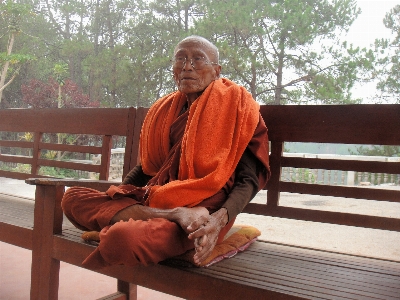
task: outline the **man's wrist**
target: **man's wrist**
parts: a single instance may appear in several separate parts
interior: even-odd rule
[[[225,207],[221,207],[219,210],[214,213],[219,220],[221,226],[223,227],[228,223],[229,219],[228,211]]]

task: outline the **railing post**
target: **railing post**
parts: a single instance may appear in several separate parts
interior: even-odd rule
[[[267,193],[267,203],[268,207],[276,207],[279,205],[280,191],[280,185],[281,171],[282,171],[281,167],[281,163],[283,151],[283,142],[271,142],[270,169],[271,167],[271,177],[267,185],[268,192]]]

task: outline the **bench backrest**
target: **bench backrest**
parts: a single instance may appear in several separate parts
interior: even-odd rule
[[[400,145],[400,105],[308,105],[306,106],[261,106],[261,113],[267,125],[271,144],[270,161],[272,176],[266,187],[268,191],[266,204],[259,204],[251,203],[246,207],[245,211],[250,213],[303,220],[385,229],[400,231],[400,220],[397,219],[327,211],[323,211],[279,206],[280,193],[284,192],[341,197],[394,202],[400,202],[400,190],[395,190],[368,188],[357,186],[329,185],[316,183],[312,184],[301,182],[286,182],[281,179],[282,167],[351,171],[393,174],[400,174],[400,161],[394,162],[387,162],[329,159],[283,156],[284,142],[338,143],[344,144],[383,145]]]
[[[16,109],[0,110],[0,132],[13,134],[20,136],[11,140],[0,139],[0,146],[24,149],[24,155],[14,155],[0,154],[0,162],[29,165],[28,172],[0,170],[0,176],[18,179],[44,176],[39,173],[40,167],[44,166],[98,173],[98,179],[107,180],[110,166],[110,158],[113,136],[126,137],[123,177],[136,163],[138,154],[138,138],[134,135],[139,135],[141,122],[136,128],[134,123],[140,120],[135,117],[137,109],[132,108],[83,108],[79,109]],[[55,153],[76,152],[74,153],[101,155],[100,164],[89,164],[79,160],[69,161],[53,159],[42,155],[49,150]],[[78,145],[74,142],[60,144],[55,134],[72,135],[76,137],[87,135],[96,136],[97,143],[86,145]],[[53,135],[52,139],[42,139],[47,134]],[[21,139],[26,133],[29,138]]]
[[[245,208],[244,212],[262,215],[304,220],[400,231],[400,219],[365,215],[279,206],[280,192],[330,196],[394,202],[400,202],[400,190],[365,188],[358,186],[330,185],[318,183],[290,182],[284,181],[281,176],[284,167],[365,172],[392,174],[400,174],[400,161],[365,161],[354,159],[346,160],[303,157],[292,157],[283,155],[284,143],[289,142],[356,144],[370,145],[400,145],[400,105],[346,105],[270,106],[262,105],[261,113],[267,125],[271,144],[270,161],[272,176],[267,185],[267,198],[264,204],[251,203]],[[32,157],[23,156],[19,157],[0,154],[0,162],[31,164],[31,173],[0,171],[0,176],[21,179],[39,177],[38,172],[40,166],[51,166],[99,173],[99,179],[107,179],[110,163],[112,136],[126,136],[123,178],[138,161],[138,143],[142,123],[148,108],[122,108],[118,109],[100,108],[87,109],[46,109],[40,110],[22,109],[0,110],[0,132],[32,132],[34,136],[33,141],[10,141],[0,140],[0,146],[27,148],[32,149]],[[101,146],[86,146],[51,143],[43,143],[42,138],[44,133],[90,134],[102,136]],[[43,149],[55,151],[65,151],[97,154],[101,154],[101,165],[95,165],[46,159],[40,156]]]

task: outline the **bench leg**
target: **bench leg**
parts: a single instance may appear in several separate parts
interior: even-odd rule
[[[137,300],[137,286],[138,285],[134,284],[120,280],[118,280],[118,291],[124,293],[126,296],[127,294],[127,300]]]
[[[137,285],[133,284],[120,280],[118,280],[118,292],[112,294],[98,299],[96,300],[137,300]]]
[[[34,216],[34,223],[32,247],[31,287],[31,299],[38,300],[58,300],[59,274],[60,262],[52,257],[52,246],[53,234],[61,233],[62,227],[62,212],[60,204],[64,191],[64,187],[60,186],[42,186],[38,185],[36,188]]]

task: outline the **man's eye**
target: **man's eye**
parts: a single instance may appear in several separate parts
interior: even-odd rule
[[[205,58],[203,57],[199,57],[201,56],[197,57],[193,57],[193,61],[198,62],[203,60]]]
[[[178,56],[180,57],[175,57],[175,61],[177,62],[181,62],[185,61],[185,57],[184,57]]]

